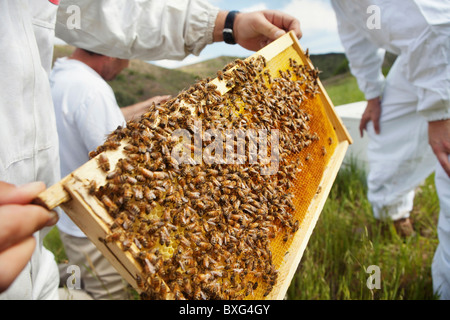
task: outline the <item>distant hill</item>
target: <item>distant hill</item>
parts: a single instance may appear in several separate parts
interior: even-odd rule
[[[328,53],[326,54],[321,54],[311,55],[310,58],[314,66],[320,70],[320,79],[325,80],[337,75],[343,74],[349,72],[348,61],[344,53]]]
[[[229,63],[237,59],[244,59],[245,57],[221,56],[216,58],[207,60],[197,63],[177,68],[179,70],[187,73],[192,74],[199,78],[203,79],[209,77],[216,78],[216,72],[222,69]]]
[[[348,61],[343,53],[330,53],[328,54],[311,55],[311,60],[315,66],[321,71],[320,78],[323,80],[342,73],[348,72]],[[178,70],[189,73],[201,78],[211,77],[215,77],[217,71],[222,69],[227,64],[237,59],[242,59],[246,57],[238,57],[223,56],[186,66],[178,68]]]
[[[184,89],[190,87],[198,79],[195,75],[178,70],[168,69],[153,65],[143,61],[136,60],[132,60],[129,67],[121,72],[114,81],[108,81],[115,93],[118,104],[122,107],[142,101],[156,95],[164,95],[169,94],[174,96]],[[53,61],[60,57],[68,56],[73,52],[74,48],[69,46],[55,46]]]
[[[115,80],[109,82],[115,93],[119,106],[126,106],[149,98],[156,95],[161,95],[170,94],[174,96],[184,89],[188,88],[198,80],[208,77],[216,77],[216,72],[221,69],[230,62],[243,57],[222,56],[217,58],[186,66],[176,69],[167,69],[142,61],[132,60],[129,67],[123,71]],[[321,71],[320,78],[326,87],[341,83],[347,79],[353,77],[349,74],[348,61],[343,53],[329,53],[325,54],[311,55],[311,59],[314,65]],[[67,46],[55,46],[54,59],[61,57],[70,55],[73,51],[73,47]],[[396,57],[388,54],[385,60],[384,70],[386,73]]]

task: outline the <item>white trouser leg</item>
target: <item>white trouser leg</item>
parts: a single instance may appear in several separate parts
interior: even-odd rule
[[[432,173],[436,164],[436,159],[428,143],[427,122],[420,116],[416,114],[411,114],[398,119],[390,120],[381,124],[381,131],[378,136],[373,132],[373,128],[368,129],[370,137],[368,147],[369,170],[368,179],[368,198],[372,205],[374,215],[377,219],[390,218],[394,220],[408,217],[413,207],[414,189]]]
[[[425,119],[416,112],[417,104],[417,96],[415,90],[402,74],[403,60],[399,57],[388,75],[382,101],[382,113],[380,121],[380,134],[375,134],[372,123],[367,124],[367,131],[369,136],[368,151],[369,168],[368,179],[368,198],[372,205],[374,214],[377,219],[388,218],[395,220],[408,217],[413,207],[414,189],[421,183],[433,172],[437,161],[428,143],[428,125]]]
[[[437,166],[435,180],[436,187],[440,203],[440,211],[438,225],[438,233],[439,243],[433,260],[432,267],[433,287],[435,292],[439,293],[441,299],[450,300],[450,179],[440,165],[439,163]]]

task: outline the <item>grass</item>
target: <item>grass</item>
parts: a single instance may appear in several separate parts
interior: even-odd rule
[[[428,300],[437,298],[433,295],[430,266],[437,243],[436,227],[439,208],[433,181],[434,177],[430,176],[420,188],[416,197],[412,218],[417,231],[416,235],[406,239],[398,236],[392,224],[376,222],[373,216],[366,195],[367,190],[364,173],[354,165],[342,168],[338,175],[288,291],[288,299],[297,300],[313,299],[352,300]],[[380,271],[380,288],[369,289],[367,282],[372,272],[367,272],[369,266],[378,266]]]
[[[431,175],[418,190],[412,215],[417,235],[406,239],[400,238],[396,233],[392,225],[376,223],[366,196],[367,190],[365,173],[354,164],[342,167],[333,186],[287,293],[287,299],[294,300],[430,300],[437,298],[432,293],[431,263],[438,240],[436,230],[439,204]],[[112,85],[119,96],[122,94],[120,105],[136,102],[153,94],[164,94],[169,89],[174,93],[195,82],[196,75],[176,70],[174,72],[153,66],[133,65]],[[365,99],[358,89],[356,81],[348,72],[326,79],[323,83],[335,106]],[[53,228],[44,240],[44,245],[55,254],[57,263],[64,262],[66,258],[57,229]],[[367,282],[370,275],[367,271],[368,266],[378,266],[380,271],[380,288],[368,289]],[[221,69],[212,64],[215,70]]]
[[[323,84],[330,98],[335,106],[338,106],[346,104],[365,100],[364,94],[359,90],[356,79],[348,74],[350,73],[346,73],[341,75],[340,75],[324,80]]]

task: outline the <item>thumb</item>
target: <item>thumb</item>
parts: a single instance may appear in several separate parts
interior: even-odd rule
[[[25,204],[29,203],[41,192],[45,190],[45,184],[42,182],[32,182],[21,186],[17,186],[4,182],[0,181],[0,205],[7,204]]]
[[[263,36],[264,36],[273,41],[277,39],[286,33],[287,32],[279,28],[273,24],[265,18],[260,20],[259,21],[259,25],[257,26],[257,30],[259,30]]]

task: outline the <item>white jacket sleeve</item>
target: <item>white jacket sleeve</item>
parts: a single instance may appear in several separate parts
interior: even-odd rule
[[[204,0],[132,0],[94,0],[61,0],[58,11],[56,29],[56,36],[72,45],[99,53],[120,58],[148,60],[171,59],[182,59],[189,54],[198,55],[205,46],[213,42],[213,31],[215,22],[219,9]]]
[[[416,87],[419,101],[418,106],[418,110],[428,121],[432,121],[450,119],[450,2],[439,2],[427,0],[428,1],[415,1],[421,7],[422,13],[426,20],[428,25],[409,47],[406,58],[408,62],[406,70],[406,78]],[[431,6],[434,2],[435,7]]]
[[[381,69],[384,59],[385,53],[384,49],[379,48],[366,38],[364,36],[357,27],[350,23],[342,11],[337,2],[331,1],[334,8],[338,25],[338,30],[341,41],[348,59],[351,72],[357,80],[359,88],[364,94],[367,100],[381,96],[383,90],[385,79]]]

